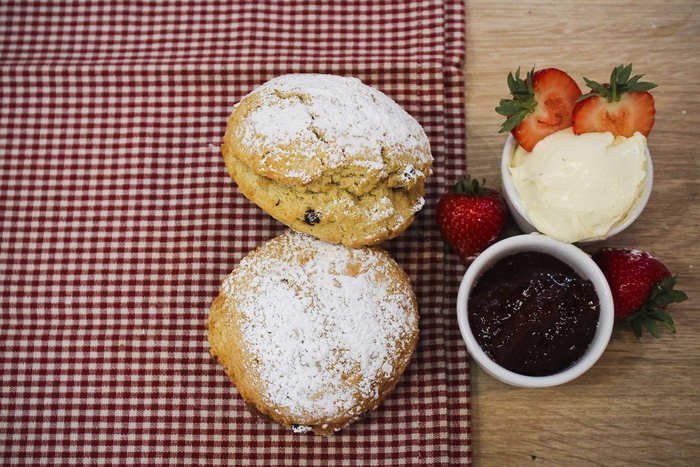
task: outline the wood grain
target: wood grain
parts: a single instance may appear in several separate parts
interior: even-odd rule
[[[653,194],[643,214],[630,229],[607,241],[604,245],[642,248],[660,257],[679,278],[679,287],[687,292],[690,300],[668,308],[677,323],[677,334],[663,331],[659,340],[647,335],[638,342],[627,329],[617,329],[603,357],[589,372],[573,382],[554,388],[531,390],[512,387],[500,383],[472,364],[473,465],[700,465],[700,193],[700,97],[700,3],[696,0],[668,1],[592,1],[588,2],[467,0],[467,57],[466,66],[467,154],[470,173],[499,188],[498,162],[505,136],[497,133],[503,119],[494,112],[500,98],[507,97],[506,77],[509,71],[552,66],[567,70],[584,89],[583,76],[604,82],[615,65],[632,62],[635,70],[660,86],[653,91],[657,106],[656,123],[648,140],[655,171]]]

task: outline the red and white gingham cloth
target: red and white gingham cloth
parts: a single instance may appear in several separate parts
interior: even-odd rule
[[[469,363],[454,317],[454,298],[463,268],[445,248],[434,223],[436,199],[466,168],[463,109],[464,7],[459,0],[344,1],[125,1],[20,0],[0,2],[0,193],[2,225],[0,251],[0,465],[470,465]],[[429,136],[436,162],[427,190],[427,204],[409,231],[384,245],[411,276],[421,307],[421,339],[416,355],[396,390],[376,412],[330,438],[295,434],[249,415],[223,369],[209,358],[205,322],[222,278],[251,250],[284,228],[243,197],[227,174],[219,148],[232,105],[253,88],[276,75],[292,72],[318,72],[354,76],[390,95],[421,122]]]

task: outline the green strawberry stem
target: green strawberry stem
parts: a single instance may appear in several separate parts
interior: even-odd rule
[[[467,175],[467,178],[461,177],[458,179],[452,191],[455,194],[462,194],[470,196],[483,196],[488,194],[488,191],[485,187],[485,179],[482,179],[481,185],[477,179],[472,179],[471,176]]]
[[[647,329],[654,338],[659,338],[657,322],[661,323],[672,333],[676,332],[673,319],[663,308],[669,304],[682,302],[688,298],[686,293],[682,291],[673,289],[677,281],[678,275],[665,279],[653,287],[649,297],[641,308],[624,320],[629,323],[636,338],[641,338],[643,327]]]
[[[593,91],[580,96],[576,101],[581,101],[592,96],[598,95],[607,99],[610,103],[619,101],[622,95],[627,92],[645,92],[658,86],[650,82],[638,82],[645,75],[636,75],[631,78],[632,64],[626,65],[622,64],[612,70],[609,83],[602,84],[584,77],[585,84]]]
[[[527,72],[525,80],[520,77],[520,66],[514,74],[510,72],[507,78],[508,87],[513,99],[501,99],[499,105],[495,110],[499,114],[508,118],[502,125],[499,133],[507,132],[513,130],[528,115],[534,111],[537,105],[533,88],[532,79],[534,71],[534,66],[531,71]]]

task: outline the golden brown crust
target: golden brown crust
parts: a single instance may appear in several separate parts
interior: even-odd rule
[[[393,389],[408,364],[416,346],[418,335],[417,303],[407,276],[385,251],[377,247],[353,249],[319,240],[305,234],[289,231],[266,243],[246,257],[224,282],[219,295],[212,304],[208,326],[211,353],[224,367],[251,411],[300,432],[312,431],[318,434],[330,435],[377,407]]]

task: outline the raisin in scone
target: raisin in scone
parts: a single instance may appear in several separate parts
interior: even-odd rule
[[[223,282],[218,296],[212,304],[208,323],[210,352],[225,368],[251,412],[277,422],[299,433],[311,431],[329,436],[376,408],[394,388],[408,364],[415,349],[418,337],[418,315],[416,299],[407,276],[387,252],[379,247],[349,248],[289,230],[249,253]]]
[[[412,222],[424,203],[424,182],[431,175],[433,161],[427,136],[419,123],[388,96],[354,78],[315,74],[291,74],[277,77],[258,87],[236,104],[227,124],[222,150],[227,169],[243,194],[273,217],[295,230],[351,247],[374,245],[401,234]]]

